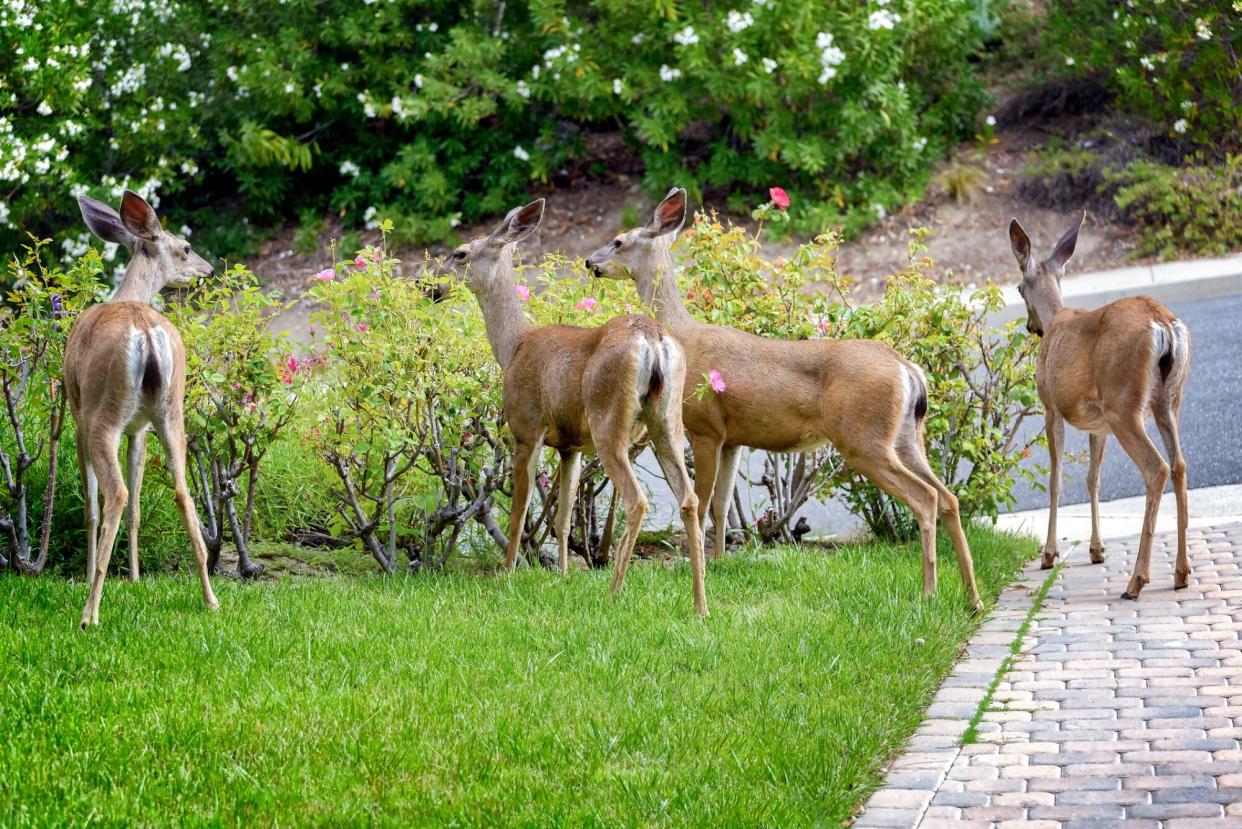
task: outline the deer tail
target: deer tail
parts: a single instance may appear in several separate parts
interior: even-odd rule
[[[908,390],[909,412],[912,416],[916,425],[921,425],[928,410],[928,388],[924,373],[920,367],[912,363],[906,363],[905,370]]]

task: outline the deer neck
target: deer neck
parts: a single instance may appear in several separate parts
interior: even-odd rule
[[[1050,327],[1058,313],[1064,308],[1059,284],[1051,277],[1040,283],[1032,293],[1031,304],[1039,318],[1046,332]]]
[[[503,371],[508,366],[523,338],[534,327],[524,314],[516,294],[516,275],[512,262],[512,251],[506,247],[500,254],[491,278],[476,294],[485,323],[486,333],[494,355]]]
[[[109,301],[134,301],[150,305],[161,289],[163,282],[160,278],[157,260],[145,250],[145,242],[138,241],[121,281]]]
[[[674,263],[671,254],[670,242],[663,237],[656,240],[650,267],[642,269],[636,276],[636,288],[642,302],[653,311],[658,320],[673,329],[684,327],[694,321],[685,306],[679,291]]]

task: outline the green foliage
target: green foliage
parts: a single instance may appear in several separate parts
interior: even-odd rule
[[[1054,75],[1097,74],[1117,96],[1119,107],[1157,122],[1170,139],[1216,150],[1237,148],[1242,128],[1242,70],[1238,56],[1242,49],[1242,26],[1237,25],[1241,5],[1235,0],[1136,0],[1122,4],[1109,0],[1053,0],[1043,25],[1044,51]]]
[[[411,578],[292,579],[259,585],[217,579],[220,613],[206,613],[189,573],[104,588],[103,626],[85,637],[73,628],[85,592],[80,582],[0,577],[0,674],[6,690],[0,708],[6,758],[17,773],[0,778],[0,814],[12,829],[63,824],[273,826],[331,825],[540,826],[840,826],[882,779],[884,766],[921,722],[924,708],[983,617],[968,614],[956,568],[946,568],[934,599],[919,598],[920,567],[907,547],[872,543],[841,546],[830,556],[778,548],[714,563],[708,580],[712,615],[706,625],[691,614],[689,567],[634,564],[622,596],[606,597],[607,573],[522,571],[498,579],[451,572]],[[1032,540],[971,529],[980,592],[990,604],[1035,547]],[[119,786],[119,768],[142,777]]]
[[[1242,156],[1232,155],[1221,164],[1200,163],[1178,168],[1147,161],[1132,162],[1118,171],[1105,171],[1104,176],[1105,185],[1115,189],[1114,200],[1122,215],[1135,223],[1139,230],[1142,242],[1138,252],[1172,259],[1180,252],[1221,255],[1242,248]]]
[[[370,208],[392,216],[397,237],[414,241],[447,235],[456,221],[501,212],[533,181],[546,180],[569,161],[586,158],[586,132],[621,128],[645,160],[647,185],[661,191],[674,181],[738,191],[739,205],[750,200],[744,193],[779,182],[795,193],[795,225],[816,230],[841,220],[852,230],[921,191],[931,165],[947,145],[973,132],[976,113],[985,99],[972,64],[989,15],[960,0],[897,0],[872,6],[845,1],[766,0],[729,9],[716,4],[543,0],[521,2],[408,0],[380,3],[189,0],[19,0],[0,9],[0,26],[12,47],[0,55],[0,179],[8,195],[0,215],[0,247],[11,247],[17,229],[58,230],[74,213],[71,196],[86,192],[113,203],[127,184],[158,207],[159,197],[184,192],[182,212],[166,211],[178,225],[198,206],[242,199],[247,217],[268,223],[301,209],[330,207],[359,229]],[[191,223],[210,236],[221,219]],[[81,234],[64,242],[74,255],[86,240]],[[246,241],[230,234],[213,240],[222,247]]]

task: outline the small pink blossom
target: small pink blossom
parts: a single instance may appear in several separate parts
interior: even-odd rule
[[[530,297],[530,289],[525,285],[520,283],[515,286],[516,294],[519,300],[524,301],[528,301]]]
[[[708,372],[708,382],[712,390],[717,393],[723,393],[726,389],[726,384],[722,374],[717,370],[714,369]]]
[[[315,274],[312,278],[322,282],[333,281],[335,277],[335,271],[331,268],[327,268]]]
[[[360,270],[364,270],[367,266],[366,257],[361,253],[356,256],[354,263],[355,267]]]
[[[785,190],[780,187],[771,187],[769,193],[771,202],[782,210],[786,210],[790,205],[790,200]]]
[[[829,322],[826,318],[819,320],[818,327],[821,333],[827,334],[831,326]]]
[[[598,305],[598,301],[592,297],[587,297],[577,303],[574,307],[576,311],[594,312]]]
[[[364,323],[359,323],[357,326],[359,332],[364,333],[368,332],[368,326]]]

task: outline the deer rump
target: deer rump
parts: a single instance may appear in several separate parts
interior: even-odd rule
[[[591,422],[622,427],[635,439],[651,417],[662,420],[668,416],[670,402],[680,396],[672,386],[676,383],[680,349],[654,320],[640,315],[616,318],[599,327],[547,326],[520,344],[516,354],[527,359],[513,359],[505,377],[504,413],[513,431],[528,429],[545,432],[544,445],[563,451],[595,449],[591,434]],[[619,395],[628,405],[617,406]]]

